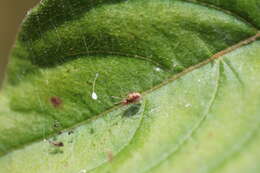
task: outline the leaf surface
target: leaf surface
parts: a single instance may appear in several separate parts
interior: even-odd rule
[[[259,15],[257,11],[260,5],[257,0],[243,1],[238,0],[233,2],[203,0],[199,1],[141,0],[90,0],[86,1],[70,0],[45,0],[32,10],[25,19],[13,50],[8,71],[8,76],[0,97],[0,172],[35,172],[39,173],[46,172],[68,173],[84,171],[93,172],[201,172],[259,172],[260,168],[257,164],[260,159],[259,146],[260,100],[260,66]],[[131,92],[140,92],[143,96],[140,103],[127,105],[117,104]],[[55,142],[62,142],[63,147],[55,147]]]

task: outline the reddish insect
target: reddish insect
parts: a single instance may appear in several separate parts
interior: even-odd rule
[[[130,93],[126,96],[128,97],[124,99],[121,103],[125,105],[126,105],[139,102],[140,101],[142,97],[140,93],[136,92],[132,92],[134,93]]]

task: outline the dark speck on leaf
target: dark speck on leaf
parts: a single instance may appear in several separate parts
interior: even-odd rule
[[[63,142],[54,141],[50,141],[50,145],[51,144],[54,146],[59,147],[63,147],[64,146]]]
[[[50,98],[50,100],[52,104],[55,108],[59,107],[62,103],[62,100],[58,97],[56,96],[54,96]]]
[[[62,154],[63,152],[61,149],[57,148],[54,149],[48,153],[55,155],[56,154]]]
[[[92,127],[90,130],[90,134],[94,134],[94,129]]]
[[[70,135],[74,133],[73,129],[72,131],[71,129],[69,132],[68,130],[68,135]]]
[[[60,122],[59,121],[55,121],[53,125],[54,128],[60,128],[61,126]]]
[[[118,122],[116,122],[112,125],[117,126],[118,124]]]
[[[123,116],[128,117],[130,117],[136,115],[139,111],[141,106],[140,102],[139,104],[134,104],[132,105],[126,110],[125,111],[123,115]]]

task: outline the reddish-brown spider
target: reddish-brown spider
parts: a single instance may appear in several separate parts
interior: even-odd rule
[[[140,93],[136,92],[132,92],[134,93],[130,93],[126,96],[128,97],[124,99],[121,103],[124,105],[126,105],[139,102],[140,101],[142,97]]]

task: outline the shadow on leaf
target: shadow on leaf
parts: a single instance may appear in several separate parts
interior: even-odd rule
[[[140,102],[139,104],[135,104],[131,105],[128,109],[126,109],[123,115],[125,117],[130,117],[136,115],[139,111],[141,107],[141,106]]]

